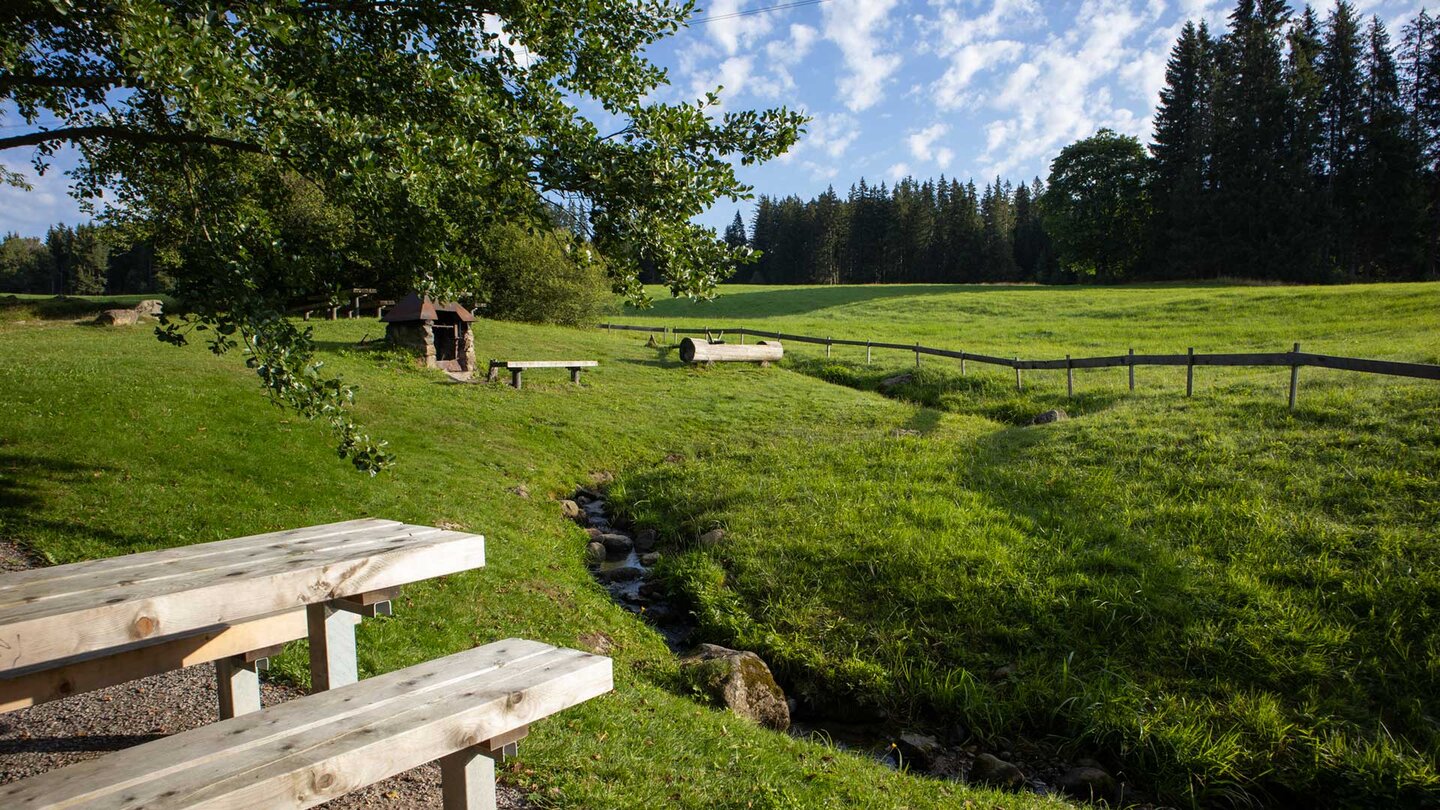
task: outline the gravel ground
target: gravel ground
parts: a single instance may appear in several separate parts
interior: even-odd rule
[[[0,785],[167,735],[218,721],[213,665],[206,664],[171,672],[13,712],[0,715]],[[377,808],[441,808],[439,768],[432,764],[411,770],[321,806],[333,810],[355,810]],[[262,682],[262,702],[266,707],[298,696],[298,689]],[[517,790],[499,787],[499,808],[512,810],[530,807]]]

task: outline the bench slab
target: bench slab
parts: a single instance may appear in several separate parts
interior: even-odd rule
[[[365,519],[0,575],[0,678],[15,677],[94,653],[128,648],[219,629],[254,618],[484,566],[484,537],[385,520]]]
[[[512,638],[145,744],[0,787],[0,806],[11,808],[80,808],[118,810],[189,808],[308,808],[428,762],[466,752],[492,750],[489,741],[503,740],[537,720],[613,689],[613,672],[610,658]]]
[[[492,360],[490,366],[511,369],[566,368],[586,368],[598,366],[598,361],[506,361]]]

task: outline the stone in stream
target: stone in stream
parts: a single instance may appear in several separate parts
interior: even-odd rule
[[[623,555],[629,553],[633,547],[633,541],[629,536],[617,533],[608,533],[600,535],[599,542],[603,544],[609,554],[614,555]]]
[[[668,592],[668,588],[661,583],[653,581],[647,581],[639,586],[638,593],[644,597],[652,599],[664,597]]]
[[[648,552],[654,549],[658,538],[658,532],[653,529],[642,529],[635,535],[635,547],[637,551],[644,552]]]
[[[611,583],[628,582],[642,577],[644,573],[641,569],[633,567],[619,567],[600,571],[598,575],[601,579]]]
[[[1070,796],[1087,801],[1108,801],[1114,798],[1117,786],[1113,777],[1101,768],[1084,765],[1080,765],[1065,772],[1055,783],[1058,788]]]
[[[658,552],[649,552],[640,556],[640,561],[643,566],[650,567],[656,565],[663,556]],[[637,539],[637,548],[638,546],[638,537]]]
[[[913,770],[928,771],[933,769],[936,761],[944,749],[941,743],[934,737],[913,732],[906,732],[901,734],[895,745],[901,756],[902,764],[908,764]]]
[[[584,529],[590,541],[599,541],[604,533],[600,529],[592,527],[588,527]]]
[[[736,714],[771,729],[783,731],[789,728],[790,718],[786,697],[764,662],[753,652],[733,650],[711,644],[703,644],[681,661],[681,677],[690,686]]]
[[[1053,409],[1041,413],[1034,417],[1031,423],[1033,425],[1040,425],[1069,420],[1069,415],[1062,409]]]
[[[568,519],[575,520],[580,519],[583,513],[580,507],[575,501],[568,499],[562,499],[560,505],[563,516]]]
[[[607,555],[607,550],[602,542],[594,541],[587,544],[586,549],[586,555],[588,560],[593,563],[598,563],[604,561]]]
[[[700,536],[699,541],[702,548],[709,548],[715,546],[725,537],[725,530],[717,528],[706,532]]]
[[[1017,788],[1025,783],[1024,775],[1018,767],[991,754],[982,753],[976,759],[969,771],[968,781],[1000,788]]]

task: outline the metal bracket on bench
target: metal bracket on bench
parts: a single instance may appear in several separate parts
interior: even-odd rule
[[[479,748],[485,755],[502,762],[506,759],[517,755],[519,742],[528,736],[528,724],[480,743]]]

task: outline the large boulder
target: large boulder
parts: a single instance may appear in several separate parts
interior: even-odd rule
[[[880,382],[879,387],[883,391],[913,382],[915,376],[911,373],[903,373],[885,379]]]
[[[156,318],[160,317],[163,313],[164,302],[158,299],[146,299],[141,301],[136,305],[135,310],[139,315],[147,317]]]
[[[135,309],[112,309],[101,312],[96,318],[94,323],[109,326],[118,326],[133,325],[137,323],[139,314]]]
[[[690,687],[738,715],[771,729],[783,731],[789,728],[790,718],[786,696],[776,682],[767,665],[753,652],[734,650],[711,644],[703,644],[692,653],[681,660],[681,675]]]

